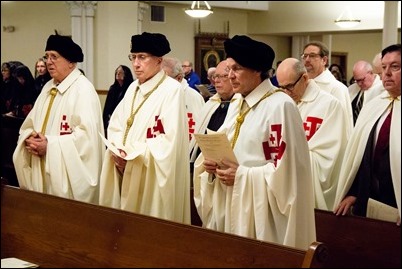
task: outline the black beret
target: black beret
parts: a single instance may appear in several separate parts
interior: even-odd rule
[[[163,56],[171,51],[169,42],[163,34],[157,33],[149,33],[145,32],[140,35],[133,35],[131,39],[131,53],[140,52],[146,52],[158,57]]]
[[[81,47],[73,41],[70,37],[66,36],[59,35],[55,34],[57,35],[50,35],[47,41],[45,51],[49,51],[51,50],[56,51],[62,56],[68,60],[72,62],[83,62],[84,57],[83,54]]]
[[[226,54],[226,58],[232,58],[239,64],[243,66],[257,71],[266,72],[271,68],[275,57],[275,53],[273,49],[268,45],[262,42],[254,40],[247,36],[241,35],[236,35],[231,39],[229,39],[224,42],[224,47]]]

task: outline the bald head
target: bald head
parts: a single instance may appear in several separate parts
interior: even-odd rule
[[[355,63],[353,67],[353,73],[355,76],[355,72],[359,74],[358,75],[361,73],[365,73],[373,71],[372,65],[366,61],[360,60]]]
[[[276,74],[279,85],[288,85],[293,83],[298,79],[300,75],[306,72],[307,72],[306,69],[301,61],[295,58],[286,58],[288,59],[283,60],[279,66],[276,72]]]
[[[307,71],[305,67],[303,62],[295,58],[288,58],[283,60],[276,72],[278,83],[285,91],[296,103],[300,102],[300,101],[304,94],[306,90],[308,83],[309,78],[308,77]]]

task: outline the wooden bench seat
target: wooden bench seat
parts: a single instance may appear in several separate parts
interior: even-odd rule
[[[237,267],[241,268],[258,267],[284,267],[288,268],[305,267],[320,267],[326,256],[324,244],[314,242],[308,250],[303,250],[218,232],[194,226],[177,223],[141,215],[24,190],[9,186],[2,186],[1,195],[1,258],[16,257],[37,264],[41,267],[143,267],[205,267],[220,268]]]

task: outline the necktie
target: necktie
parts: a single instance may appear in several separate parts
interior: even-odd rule
[[[54,99],[57,93],[57,89],[56,88],[52,88],[50,92],[50,96],[51,96],[48,107],[45,117],[42,127],[41,132],[43,134],[45,134],[46,129],[49,116]]]
[[[56,88],[52,88],[50,91],[50,99],[49,103],[45,117],[42,127],[41,132],[44,136],[46,130],[47,124],[52,106],[55,98],[57,94],[57,90]],[[45,172],[45,158],[41,158],[40,160],[41,168],[43,179],[43,191],[45,194],[47,190]]]
[[[363,105],[364,97],[364,92],[362,91],[360,91],[359,98],[356,103],[355,108],[353,112],[354,123],[355,122],[356,122],[358,116]]]
[[[387,116],[381,127],[376,144],[374,154],[374,164],[381,161],[384,150],[386,150],[389,145],[390,129],[392,113],[392,109]]]

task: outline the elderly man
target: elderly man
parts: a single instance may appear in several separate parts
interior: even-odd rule
[[[70,37],[57,35],[50,35],[47,41],[44,58],[52,79],[45,84],[30,113],[22,125],[18,142],[13,159],[19,183],[21,188],[92,203],[98,203],[99,188],[98,184],[104,152],[104,146],[98,133],[104,133],[101,107],[98,96],[92,84],[77,68],[77,62],[82,62],[84,57],[81,48]]]
[[[149,33],[145,32],[131,37],[131,53],[129,57],[132,63],[133,70],[137,79],[129,87],[123,99],[116,108],[111,117],[108,130],[108,139],[118,150],[108,147],[103,165],[100,181],[100,204],[133,212],[189,224],[190,220],[190,183],[188,131],[184,93],[179,82],[169,76],[163,71],[161,66],[164,55],[170,52],[170,44],[164,35],[157,33]]]
[[[353,119],[355,124],[358,116],[363,105],[378,95],[385,91],[384,87],[382,84],[380,76],[373,72],[373,68],[371,64],[365,61],[358,61],[354,64],[353,71],[354,83],[348,87],[353,113]]]
[[[398,217],[393,220],[400,226],[401,206],[401,44],[394,44],[382,49],[382,83],[385,88],[384,92],[374,98],[362,108],[351,137],[348,143],[340,175],[334,210],[336,215],[346,215],[351,208],[354,215],[365,216],[368,211],[368,203],[369,197],[396,209]]]
[[[181,83],[182,89],[185,94],[185,99],[186,115],[188,119],[188,126],[189,140],[191,140],[196,128],[197,122],[197,118],[200,114],[203,106],[205,103],[203,98],[201,94],[197,92],[192,89],[184,78],[184,72],[182,66],[182,64],[178,58],[165,57],[162,62],[162,67],[168,76],[169,76]]]
[[[269,45],[244,36],[237,35],[224,43],[229,78],[234,92],[239,95],[239,100],[231,104],[225,121],[218,131],[226,132],[238,162],[206,159],[200,154],[194,165],[194,184],[195,202],[204,227],[252,238],[305,249],[316,239],[315,233],[313,185],[311,179],[309,152],[300,115],[294,102],[290,97],[272,85],[266,73],[271,68],[275,53]]]
[[[306,69],[300,60],[293,58],[288,58],[283,61],[277,71],[277,78],[280,86],[296,103],[302,118],[310,152],[310,158],[315,197],[315,207],[319,209],[328,210],[332,210],[334,203],[341,165],[348,138],[347,134],[344,111],[338,99],[321,89],[313,80],[308,77]]]
[[[235,100],[234,95],[233,88],[228,77],[228,73],[226,61],[221,61],[215,69],[214,67],[214,73],[211,78],[214,83],[217,93],[211,96],[208,101],[204,105],[200,114],[200,115],[197,119],[197,123],[195,133],[206,133],[208,129],[213,131],[217,131],[223,123],[226,117],[228,110],[230,104]],[[194,138],[190,142],[190,161],[191,173],[193,170],[194,161],[201,152]],[[191,202],[193,211],[192,216],[192,224],[201,226],[202,223],[196,211],[194,204],[194,198]]]

